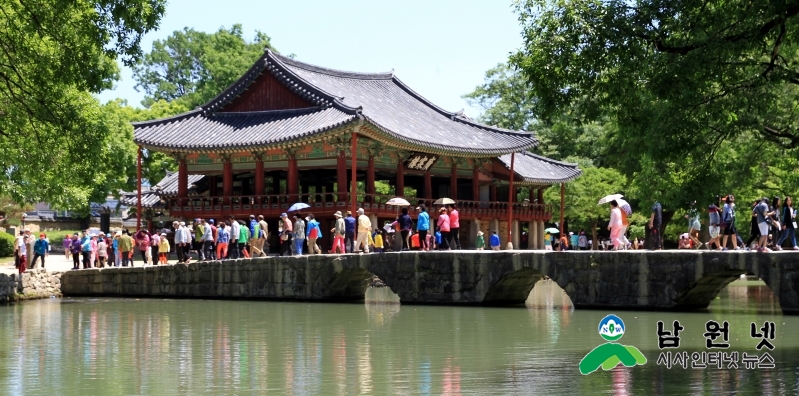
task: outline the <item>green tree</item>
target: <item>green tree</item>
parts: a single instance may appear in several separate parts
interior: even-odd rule
[[[98,0],[94,1],[40,0],[23,1],[9,0],[0,5],[0,165],[3,175],[0,179],[0,194],[20,203],[46,201],[58,207],[88,211],[88,200],[102,197],[124,183],[124,170],[128,165],[132,148],[130,125],[119,126],[117,115],[102,107],[92,95],[109,87],[118,76],[116,59],[130,65],[140,56],[140,36],[156,28],[165,6],[165,0]]]
[[[516,5],[523,28],[524,47],[511,57],[511,63],[519,68],[527,81],[542,115],[557,115],[578,102],[587,114],[599,115],[606,111],[616,113],[621,124],[638,123],[654,129],[645,130],[648,137],[659,130],[664,137],[661,142],[679,147],[708,141],[705,135],[721,140],[732,134],[754,129],[763,136],[787,147],[799,147],[796,98],[799,91],[799,3],[787,0],[768,0],[755,2],[736,0],[714,3],[699,1],[666,2],[655,0],[628,1],[562,0],[525,0]]]
[[[593,248],[597,249],[597,228],[600,223],[604,224],[604,219],[609,219],[609,205],[597,205],[598,200],[607,195],[622,192],[626,186],[626,178],[616,170],[608,168],[587,167],[583,169],[583,175],[574,181],[567,183],[565,189],[565,202],[564,215],[571,224],[590,229],[593,240]],[[556,185],[545,191],[545,201],[553,204],[555,214],[560,212],[560,187]]]
[[[528,0],[517,3],[525,44],[511,59],[525,79],[530,95],[536,98],[534,113],[543,120],[557,119],[565,112],[580,112],[583,121],[612,119],[614,127],[606,130],[603,165],[618,169],[630,179],[630,192],[647,202],[661,200],[665,220],[690,199],[707,202],[712,195],[738,192],[737,196],[762,193],[764,189],[780,192],[782,183],[793,183],[789,175],[797,157],[799,108],[796,101],[799,85],[799,26],[797,2],[784,1],[747,2],[738,0],[716,3],[697,1],[669,2],[646,0],[640,2],[576,0]]]
[[[539,121],[535,114],[536,100],[527,87],[527,83],[521,74],[507,64],[500,64],[486,72],[484,83],[476,87],[474,91],[463,96],[469,104],[483,111],[479,118],[481,122],[506,128],[533,132],[540,143],[533,151],[539,154],[554,158],[564,158],[569,157],[588,160],[588,164],[602,165],[605,157],[604,152],[606,130],[613,127],[613,123],[600,121],[582,123],[580,114],[567,109],[558,116],[546,121]]]
[[[241,24],[235,24],[229,30],[224,27],[213,33],[200,32],[187,27],[180,31],[176,31],[164,40],[156,40],[151,51],[145,55],[134,68],[134,78],[137,82],[136,88],[143,90],[146,94],[143,104],[148,107],[160,100],[167,101],[179,101],[189,109],[193,108],[210,100],[239,78],[263,53],[266,48],[274,50],[267,35],[257,30],[253,41],[248,41],[244,38]]]

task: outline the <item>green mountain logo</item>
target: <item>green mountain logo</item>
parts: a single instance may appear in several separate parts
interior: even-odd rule
[[[581,361],[579,365],[580,372],[584,375],[589,374],[597,370],[601,367],[604,370],[611,370],[620,363],[627,367],[646,364],[647,360],[639,350],[633,346],[627,346],[613,342],[618,340],[624,335],[625,329],[623,321],[618,316],[610,314],[603,318],[600,322],[598,327],[598,331],[601,337],[609,342],[599,345],[586,355]]]

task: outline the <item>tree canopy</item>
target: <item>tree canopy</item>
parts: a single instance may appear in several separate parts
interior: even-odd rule
[[[155,41],[151,50],[134,66],[134,78],[137,83],[136,88],[143,90],[146,94],[143,104],[148,107],[158,100],[171,101],[178,101],[188,108],[193,108],[208,101],[221,92],[240,77],[263,53],[266,48],[273,49],[269,36],[257,30],[253,41],[248,41],[244,38],[242,26],[237,24],[228,29],[223,27],[213,33],[202,32],[189,28],[173,32],[167,39]]]
[[[109,87],[118,76],[116,59],[131,65],[141,55],[140,42],[142,35],[156,28],[165,8],[165,0],[47,0],[9,0],[0,5],[0,165],[3,171],[0,180],[0,193],[20,203],[46,201],[57,207],[88,209],[88,201],[103,198],[107,192],[127,184],[126,171],[134,161],[135,148],[132,143],[131,126],[103,106],[91,95]]]
[[[636,128],[646,136],[661,135],[661,143],[680,149],[703,143],[715,148],[727,137],[747,131],[758,131],[764,137],[788,148],[799,147],[799,108],[795,100],[799,91],[799,3],[789,0],[707,2],[698,0],[673,2],[654,0],[625,1],[565,0],[527,0],[516,4],[523,30],[524,47],[511,57],[512,64],[518,67],[528,82],[541,115],[545,117],[560,114],[564,108],[579,104],[588,117],[613,112],[623,128]]]

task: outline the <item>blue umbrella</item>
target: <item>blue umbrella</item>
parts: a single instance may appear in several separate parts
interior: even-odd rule
[[[310,205],[309,205],[305,203],[299,202],[294,204],[288,209],[288,213],[289,212],[299,211],[303,209],[310,208]]]

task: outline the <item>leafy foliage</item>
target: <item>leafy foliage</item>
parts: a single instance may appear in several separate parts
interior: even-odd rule
[[[8,196],[16,202],[46,201],[57,207],[88,210],[88,201],[102,198],[110,191],[123,186],[127,180],[123,175],[132,162],[131,128],[114,114],[101,106],[92,94],[107,88],[119,76],[115,60],[120,59],[128,65],[140,56],[139,43],[142,35],[156,28],[165,6],[165,0],[49,0],[9,0],[0,5],[0,169],[0,195]]]
[[[207,33],[188,28],[175,32],[164,40],[155,40],[152,51],[146,54],[134,68],[134,78],[137,82],[137,89],[142,89],[147,94],[143,103],[148,108],[161,99],[167,102],[176,101],[190,109],[207,102],[240,77],[263,53],[266,48],[274,50],[267,35],[257,30],[254,40],[249,42],[243,37],[242,25],[236,24],[229,29],[221,28],[216,33]]]
[[[4,232],[0,232],[0,257],[5,257],[14,256],[15,247],[14,249],[15,241],[15,236]]]

